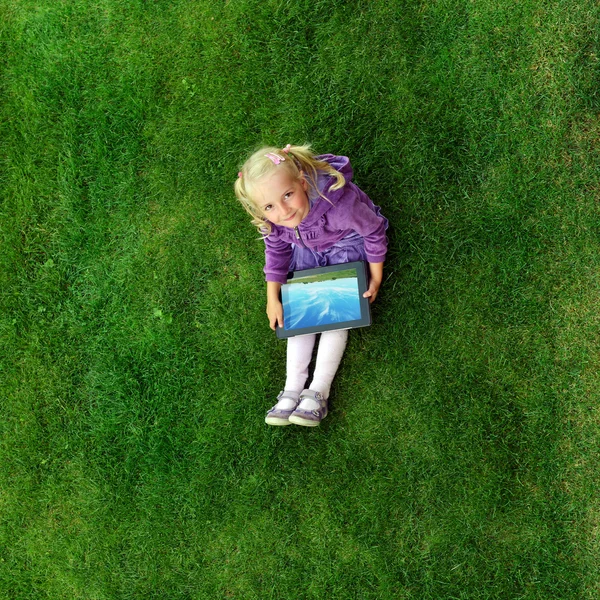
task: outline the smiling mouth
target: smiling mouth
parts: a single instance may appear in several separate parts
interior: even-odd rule
[[[284,219],[285,222],[293,220],[296,216],[296,213],[294,213],[291,217]]]

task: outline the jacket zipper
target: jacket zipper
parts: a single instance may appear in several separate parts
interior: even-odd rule
[[[300,242],[304,248],[308,249],[308,248],[305,244],[300,234],[298,227],[294,227],[296,237]]]

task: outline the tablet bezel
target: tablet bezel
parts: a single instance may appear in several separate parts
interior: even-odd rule
[[[368,289],[368,282],[366,264],[363,260],[354,262],[338,264],[325,267],[321,267],[299,271],[291,272],[288,276],[288,283],[295,279],[327,273],[333,273],[344,270],[355,269],[357,274],[359,302],[361,317],[355,320],[345,321],[323,325],[292,329],[288,330],[283,327],[276,326],[276,334],[278,338],[282,339],[333,330],[340,330],[357,328],[371,325],[370,303],[368,298],[364,298],[363,295]]]

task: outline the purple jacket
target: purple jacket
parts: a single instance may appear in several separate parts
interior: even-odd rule
[[[309,213],[296,229],[272,224],[272,231],[265,239],[265,265],[264,270],[267,281],[286,283],[293,249],[292,244],[304,245],[318,252],[324,251],[355,231],[363,237],[367,261],[374,263],[384,262],[387,250],[387,239],[385,233],[387,223],[385,218],[376,214],[373,202],[358,186],[351,182],[353,172],[348,157],[327,154],[318,156],[344,175],[346,183],[341,189],[329,191],[330,186],[336,182],[335,178],[327,174],[320,174],[317,183],[319,189],[328,199],[330,203],[319,196],[311,199],[311,207]]]

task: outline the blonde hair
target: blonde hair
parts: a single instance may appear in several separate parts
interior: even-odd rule
[[[272,232],[271,224],[264,216],[253,198],[253,192],[257,183],[277,169],[286,169],[295,182],[300,180],[303,174],[308,183],[309,189],[309,197],[321,197],[328,201],[327,197],[318,189],[317,184],[318,172],[324,172],[334,177],[336,181],[329,189],[333,191],[342,188],[345,184],[345,179],[343,175],[326,162],[318,159],[311,150],[310,145],[294,146],[289,145],[284,149],[272,147],[263,147],[251,155],[242,167],[234,186],[236,196],[244,208],[252,218],[251,221],[262,236],[267,236]],[[276,165],[267,154],[272,154],[284,159]]]

